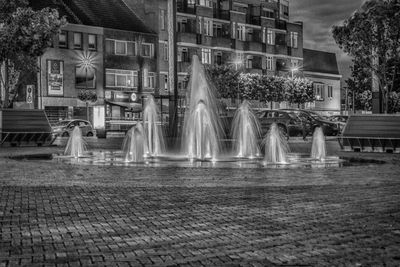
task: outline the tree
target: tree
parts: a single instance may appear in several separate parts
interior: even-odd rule
[[[237,98],[238,90],[238,80],[239,72],[235,70],[230,66],[226,65],[206,65],[206,70],[208,74],[211,81],[217,89],[220,97],[225,98]]]
[[[297,104],[299,108],[301,106],[300,105],[305,103],[314,101],[315,99],[313,87],[313,83],[310,80],[301,78],[287,78],[284,85],[285,87],[285,100],[291,104]]]
[[[355,63],[361,66],[362,71],[372,72],[376,73],[383,96],[384,102],[384,111],[388,113],[389,107],[389,96],[394,88],[394,81],[399,72],[397,64],[390,68],[391,62],[398,62],[400,58],[400,27],[398,26],[400,14],[400,0],[370,0],[363,5],[361,9],[357,11],[348,19],[344,22],[343,26],[334,26],[332,30],[334,38],[340,48],[354,58]]]
[[[26,0],[0,0],[0,64],[4,69],[4,73],[0,73],[0,82],[4,90],[4,96],[0,96],[0,100],[4,99],[4,103],[0,103],[0,107],[9,107],[9,92],[14,89],[16,85],[23,82],[23,78],[30,75],[20,75],[23,73],[30,73],[34,72],[38,69],[37,58],[45,52],[45,49],[51,46],[53,42],[53,38],[59,33],[60,29],[66,22],[65,18],[59,18],[58,10],[47,8],[37,11],[30,8]]]

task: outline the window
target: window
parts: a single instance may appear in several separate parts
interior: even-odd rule
[[[146,43],[142,43],[142,56],[145,57],[153,57],[153,44]]]
[[[236,60],[234,61],[238,62],[236,64],[240,63],[238,64],[242,65],[244,61],[244,53],[238,52],[236,54]],[[236,68],[240,66],[238,66],[236,67],[235,65]]]
[[[96,75],[95,68],[92,67],[76,66],[75,71],[75,87],[78,88],[88,88],[92,89],[96,88]]]
[[[214,63],[218,65],[222,65],[222,52],[216,52],[215,55],[215,61]]]
[[[110,69],[106,69],[106,86],[109,87],[133,88],[134,88],[138,86],[138,75],[137,71],[123,70]]]
[[[202,48],[202,63],[205,64],[211,64],[211,49]]]
[[[187,32],[187,19],[185,18],[178,18],[177,21],[177,31],[180,32]]]
[[[248,28],[247,31],[247,36],[246,40],[251,41],[253,41],[253,29],[252,28]]]
[[[147,72],[147,70],[145,70],[144,73],[144,87],[146,88],[153,89],[155,86],[155,73],[153,72]]]
[[[290,32],[290,46],[294,48],[297,48],[298,46],[298,33],[296,32]]]
[[[122,55],[135,56],[136,54],[136,44],[135,42],[116,40],[106,39],[105,45],[106,47],[106,54]]]
[[[212,7],[212,1],[210,0],[198,0],[198,5],[208,7]]]
[[[59,35],[59,47],[62,48],[68,48],[68,40],[67,35],[68,35],[66,31],[61,31],[61,33]]]
[[[164,90],[167,91],[168,91],[168,75],[166,74],[163,75],[164,79]]]
[[[189,62],[189,58],[188,49],[184,47],[179,47],[178,50],[177,61],[180,62]]]
[[[236,39],[236,23],[234,22],[232,22],[232,38],[235,39]]]
[[[247,40],[245,38],[245,26],[243,25],[238,25],[237,28],[237,39],[243,41]]]
[[[333,86],[329,85],[328,84],[327,90],[328,88],[328,98],[333,98]]]
[[[314,89],[315,99],[319,101],[323,101],[324,100],[323,97],[324,84],[320,83],[314,83]]]
[[[213,36],[213,34],[212,29],[213,31],[212,25],[212,21],[207,19],[204,19],[204,34],[208,36]]]
[[[73,35],[73,41],[74,49],[81,49],[82,47],[82,33],[76,33],[76,31]]]
[[[222,28],[222,24],[220,23],[214,23],[213,26],[213,32],[214,36],[218,37],[222,37],[223,35]]]
[[[247,56],[246,61],[246,68],[248,69],[252,69],[253,67],[253,56],[249,55],[251,56]]]
[[[115,54],[118,55],[127,55],[127,43],[123,41],[115,41]]]
[[[161,30],[165,30],[167,28],[165,27],[166,23],[165,10],[161,9],[160,12],[160,28]]]
[[[267,29],[267,44],[272,45],[274,45],[273,32],[271,29]]]
[[[197,22],[197,32],[198,34],[202,34],[202,27],[203,29],[202,21],[203,21],[202,17],[199,16]]]
[[[165,42],[163,48],[163,55],[164,61],[168,61],[168,56],[169,58],[168,52],[169,54],[168,49],[168,44],[169,43]]]
[[[88,48],[89,50],[93,50],[93,51],[97,50],[97,36],[94,34],[88,34]]]
[[[266,69],[269,70],[273,70],[273,57],[268,56],[266,59]]]

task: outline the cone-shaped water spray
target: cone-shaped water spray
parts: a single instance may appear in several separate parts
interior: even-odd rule
[[[246,100],[243,102],[235,113],[232,125],[232,137],[234,140],[233,148],[234,150],[235,156],[242,158],[254,158],[260,156],[260,151],[258,141],[260,134],[260,125],[258,120],[250,108],[250,103]]]
[[[273,123],[270,128],[263,142],[265,143],[265,163],[287,163],[287,159],[286,156],[289,151],[289,147],[286,139],[276,123]]]
[[[162,130],[157,106],[153,96],[149,96],[146,101],[145,107],[143,113],[143,121],[144,127],[145,139],[147,146],[146,145],[145,155],[150,156],[159,156],[165,152],[165,147],[164,136]]]
[[[147,149],[147,145],[145,141],[144,131],[142,123],[137,123],[137,125],[131,128],[127,133],[123,141],[122,149],[124,157],[126,162],[142,162],[144,157],[144,153]]]
[[[220,139],[222,131],[221,123],[219,117],[218,107],[214,89],[211,83],[208,82],[205,71],[197,56],[193,56],[189,86],[187,91],[186,100],[187,109],[185,113],[182,135],[182,144],[183,152],[190,158],[194,158],[202,160],[210,158],[215,159],[220,149],[219,139]]]
[[[325,160],[326,156],[326,150],[325,137],[323,131],[324,130],[320,127],[316,127],[314,131],[312,141],[311,158],[317,159],[322,161]]]
[[[75,126],[68,141],[64,151],[64,155],[68,155],[77,158],[82,157],[87,150],[85,141],[83,140],[82,133],[81,129],[77,126]]]

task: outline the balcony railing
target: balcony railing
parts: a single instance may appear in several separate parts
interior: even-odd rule
[[[226,20],[230,21],[230,11],[228,10],[214,10],[214,12],[213,17],[217,19]]]

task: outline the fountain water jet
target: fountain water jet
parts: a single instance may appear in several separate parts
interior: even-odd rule
[[[272,123],[268,132],[263,142],[265,145],[265,155],[264,159],[266,163],[287,163],[287,154],[289,151],[289,147],[286,139],[276,123]]]
[[[232,125],[232,137],[235,141],[233,147],[235,155],[240,158],[253,158],[261,156],[260,149],[258,143],[258,139],[260,135],[260,126],[259,122],[257,118],[251,110],[249,102],[246,100],[243,102],[235,113]]]
[[[144,156],[144,152],[147,151],[147,145],[145,141],[144,129],[142,123],[139,122],[133,127],[128,131],[123,141],[122,149],[125,161],[128,162],[143,162]]]
[[[143,113],[143,120],[144,126],[145,140],[147,145],[145,152],[144,150],[146,156],[153,156],[151,157],[159,156],[165,152],[165,146],[164,137],[161,126],[159,123],[160,121],[158,113],[158,109],[153,96],[148,96]]]
[[[311,153],[311,158],[316,159],[323,161],[326,159],[326,150],[325,137],[323,131],[324,130],[320,127],[316,127],[313,134],[312,144]]]
[[[83,140],[82,133],[81,129],[77,126],[75,126],[68,141],[64,151],[64,155],[68,155],[73,157],[76,158],[82,157],[87,150],[86,146],[86,142]]]
[[[220,140],[222,129],[221,123],[219,117],[219,108],[217,103],[217,99],[215,95],[215,90],[209,82],[208,82],[204,68],[195,54],[192,61],[191,76],[186,97],[186,104],[188,108],[185,114],[182,135],[182,144],[184,153],[191,159],[195,158],[201,160],[208,159],[210,158],[215,160],[219,152],[220,148],[219,140]]]

